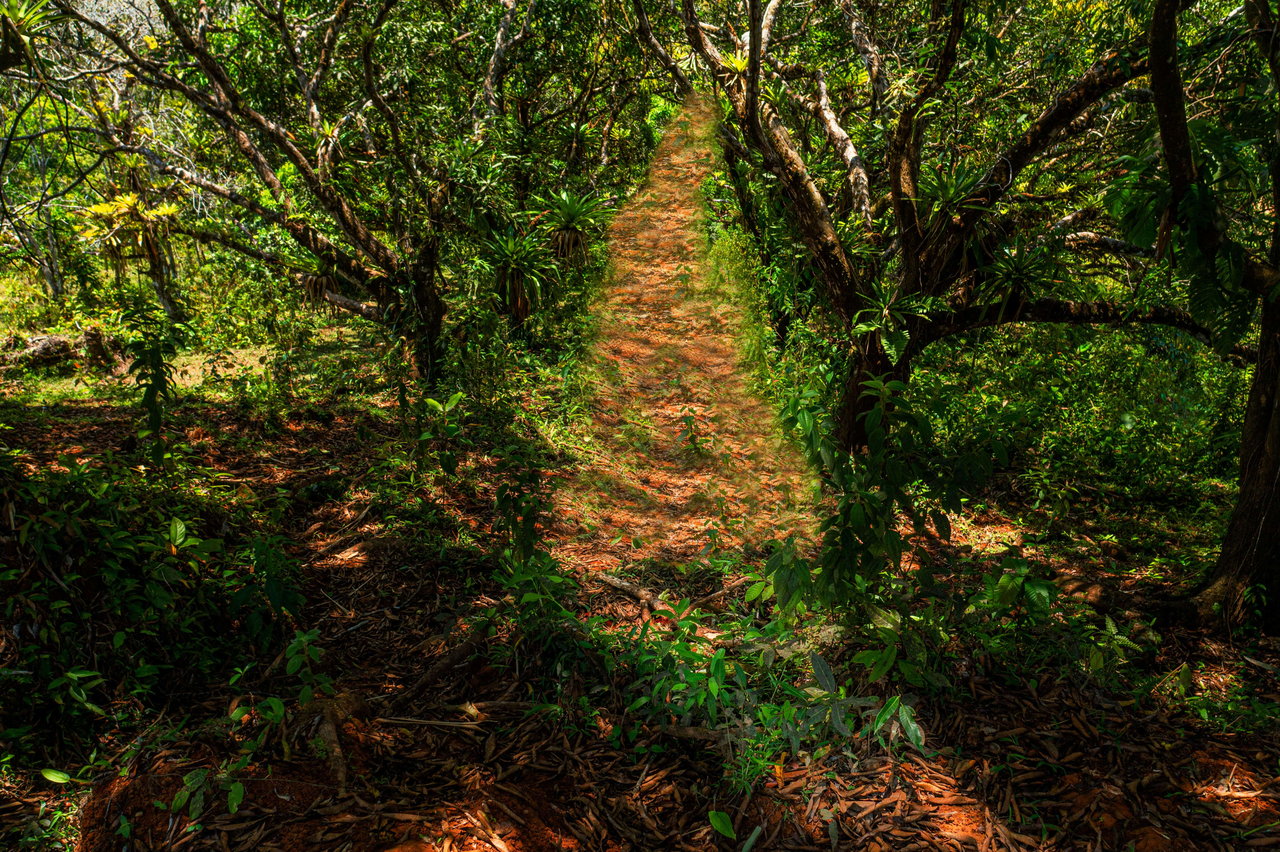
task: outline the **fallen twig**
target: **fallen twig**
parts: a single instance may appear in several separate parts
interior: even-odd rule
[[[744,576],[701,598],[691,604],[690,609],[693,610],[699,609],[714,601],[746,583],[751,578]]]
[[[624,592],[636,599],[647,609],[652,610],[659,601],[659,597],[653,592],[630,582],[606,573],[601,572],[593,575],[598,579],[606,584]]]

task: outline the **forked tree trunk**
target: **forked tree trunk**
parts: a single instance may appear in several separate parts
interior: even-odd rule
[[[1236,625],[1260,610],[1263,628],[1271,632],[1280,627],[1280,300],[1264,300],[1257,362],[1246,410],[1240,457],[1239,495],[1215,569],[1208,585],[1196,599],[1202,623]]]

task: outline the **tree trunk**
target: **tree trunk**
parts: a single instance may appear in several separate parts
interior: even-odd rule
[[[51,299],[56,302],[61,302],[64,294],[64,281],[61,267],[58,263],[56,255],[52,253],[37,258],[37,264]]]
[[[434,284],[434,276],[426,275],[412,284],[412,303],[408,308],[410,321],[404,329],[404,339],[415,377],[429,387],[434,387],[439,380],[444,355],[443,322],[447,307]]]
[[[1240,457],[1239,495],[1218,560],[1208,586],[1197,596],[1196,603],[1202,622],[1230,626],[1239,624],[1257,610],[1262,614],[1261,627],[1270,632],[1280,627],[1280,301],[1264,299],[1257,362],[1246,410]],[[1253,595],[1261,591],[1261,600]]]
[[[911,371],[910,360],[906,357],[901,358],[897,364],[892,363],[875,336],[867,335],[858,342],[858,350],[850,357],[837,417],[837,439],[840,447],[851,454],[867,448],[869,436],[866,427],[866,414],[875,407],[877,400],[871,396],[864,396],[865,382],[875,379],[908,382]]]
[[[148,267],[147,274],[157,299],[171,322],[185,322],[187,318],[183,309],[173,294],[172,282],[174,265],[166,240],[157,236],[148,229],[144,229],[141,234],[142,251],[147,261]]]
[[[57,228],[47,207],[40,211],[40,218],[44,228],[46,247],[44,254],[40,256],[37,262],[51,297],[55,301],[61,301],[65,292],[65,278],[60,249]]]

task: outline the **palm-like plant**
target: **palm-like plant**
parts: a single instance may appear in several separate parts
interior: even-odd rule
[[[35,66],[36,58],[32,45],[32,38],[67,17],[55,9],[51,0],[4,0],[0,5],[0,72],[25,63]]]
[[[531,315],[535,303],[545,298],[555,271],[553,258],[543,242],[534,232],[521,233],[509,226],[504,232],[493,234],[484,242],[482,263],[493,271],[496,287],[502,310],[506,313],[513,328],[521,328]]]
[[[603,221],[604,209],[598,198],[570,193],[567,189],[537,200],[545,210],[542,219],[551,234],[551,247],[556,258],[577,265],[585,259],[591,235]]]

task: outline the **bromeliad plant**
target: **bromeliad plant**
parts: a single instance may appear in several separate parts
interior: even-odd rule
[[[36,68],[38,58],[33,47],[33,40],[67,17],[57,12],[55,5],[51,0],[7,0],[0,8],[0,72],[26,64]]]
[[[535,304],[547,300],[551,295],[551,289],[556,279],[556,269],[552,255],[536,231],[519,232],[514,226],[509,226],[505,231],[491,235],[483,244],[481,264],[492,273],[501,311],[506,315],[513,330],[522,330],[532,315]]]
[[[603,223],[606,211],[598,198],[574,194],[565,189],[537,200],[537,205],[546,209],[540,221],[550,230],[552,250],[556,258],[578,267],[585,262],[591,240]]]

